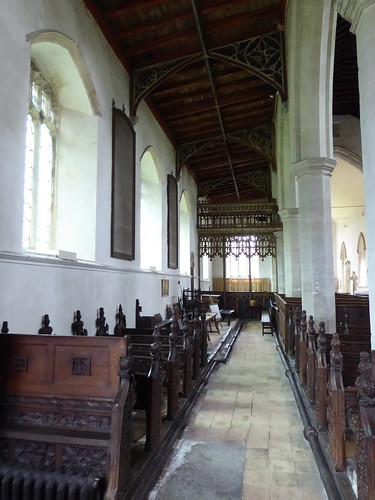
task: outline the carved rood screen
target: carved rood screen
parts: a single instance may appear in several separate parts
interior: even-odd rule
[[[233,235],[244,233],[247,235],[261,232],[268,233],[282,229],[282,225],[279,217],[277,204],[273,202],[234,204],[212,204],[203,202],[199,202],[197,206],[197,229],[202,235],[204,231],[209,231],[211,235],[212,233],[223,231],[227,234],[229,229]]]
[[[216,257],[225,258],[223,257],[233,256],[237,258],[241,255],[248,257],[258,255],[263,261],[267,256],[276,257],[276,237],[272,234],[264,234],[266,235],[250,236],[200,236],[199,241],[200,257],[206,256],[212,259]]]

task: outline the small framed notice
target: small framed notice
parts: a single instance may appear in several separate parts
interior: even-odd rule
[[[161,282],[161,295],[162,297],[170,295],[169,294],[169,280],[167,279],[162,279]]]

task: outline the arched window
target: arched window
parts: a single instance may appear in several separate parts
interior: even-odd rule
[[[95,260],[97,161],[97,117],[100,113],[96,95],[90,78],[86,70],[74,41],[59,33],[46,31],[30,35],[31,53],[29,114],[27,120],[24,191],[23,249],[57,254],[60,249],[76,254],[79,259]]]
[[[340,253],[341,269],[341,282],[340,291],[343,293],[347,293],[349,292],[348,288],[347,273],[347,268],[346,270],[347,264],[347,254],[346,247],[344,242],[342,242]]]
[[[210,277],[210,264],[209,257],[206,255],[204,255],[201,259],[201,279],[205,281],[208,281]]]
[[[180,246],[179,244],[180,252],[180,272],[185,273],[190,275],[190,217],[188,201],[185,192],[183,192],[180,201]]]
[[[367,270],[367,266],[366,245],[365,238],[362,232],[361,232],[358,239],[357,249],[358,257],[358,269],[359,273],[358,280],[358,285],[363,288],[367,288],[368,284]]]
[[[142,268],[160,270],[162,269],[162,188],[156,164],[151,150],[147,150],[143,155],[141,161],[141,192],[140,215],[140,263]]]
[[[53,218],[54,209],[56,148],[56,142],[59,120],[57,102],[52,89],[34,62],[32,62],[30,76],[29,109],[26,132],[25,167],[24,194],[23,227],[23,247],[29,249],[48,250],[54,243]]]

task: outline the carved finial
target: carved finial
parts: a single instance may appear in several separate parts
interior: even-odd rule
[[[99,316],[96,320],[96,326],[97,330],[96,332],[96,336],[107,336],[108,334],[108,330],[109,328],[107,322],[106,324],[106,319],[104,315],[104,308],[100,306],[99,312]]]
[[[297,324],[301,322],[301,310],[299,306],[296,306],[295,313],[295,323]]]
[[[319,322],[319,330],[317,340],[318,353],[325,353],[326,349],[326,338],[325,323],[326,322],[323,321]]]
[[[132,358],[129,356],[122,356],[120,357],[119,366],[119,375],[120,379],[125,380],[129,380],[130,378],[133,366]]]
[[[341,324],[341,333],[344,335],[349,335],[348,324],[348,315],[346,307],[345,306],[343,313],[343,321]]]
[[[360,374],[355,383],[358,389],[358,394],[361,407],[362,406],[375,406],[375,381],[372,375],[372,360],[369,353],[365,352],[360,352],[360,361],[358,367]],[[372,351],[372,357],[374,357],[375,351]]]
[[[50,325],[50,321],[48,313],[43,316],[42,323],[43,326],[39,329],[39,334],[52,334],[53,329]]]
[[[293,320],[293,309],[294,308],[290,307],[288,309],[288,323],[291,324],[292,324]]]
[[[176,342],[177,338],[177,323],[174,318],[174,320],[172,322],[171,327],[171,331],[169,337],[169,341],[170,339],[171,344],[173,344]]]
[[[161,344],[161,339],[160,330],[158,326],[156,326],[154,327],[153,338],[154,339],[153,342],[156,343]]]
[[[160,341],[156,341],[158,342],[153,342],[150,347],[150,353],[153,360],[154,360],[161,356],[161,346]]]
[[[315,341],[315,337],[314,318],[310,313],[309,320],[309,338],[311,342],[313,342]]]
[[[307,325],[306,318],[307,320],[307,315],[305,310],[303,310],[301,316],[301,340],[305,341],[307,340],[306,335],[307,337]]]
[[[140,315],[142,311],[142,305],[141,307],[139,299],[136,299],[136,315],[137,317],[140,316]]]
[[[313,316],[311,314],[309,317],[308,323],[308,327],[309,335],[315,335],[314,322]]]
[[[116,315],[116,324],[114,330],[115,337],[116,336],[124,336],[126,332],[126,317],[123,311],[121,303],[118,308],[118,311]]]
[[[9,332],[8,323],[8,321],[3,321],[2,326],[1,333],[5,334]]]
[[[71,327],[72,333],[73,335],[82,336],[87,336],[88,332],[87,333],[87,329],[84,328],[84,324],[81,317],[81,313],[78,309],[75,314],[75,320],[72,324]]]
[[[332,349],[330,353],[330,358],[331,370],[340,371],[342,371],[343,365],[343,357],[340,351],[340,347],[341,343],[337,332],[335,332],[332,336],[331,345]]]

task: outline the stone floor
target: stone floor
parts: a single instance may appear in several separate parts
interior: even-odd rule
[[[295,401],[274,343],[273,337],[269,335],[262,337],[260,322],[252,321],[244,325],[226,364],[220,364],[210,377],[208,384],[200,397],[182,436],[176,443],[170,459],[150,496],[150,500],[214,499],[233,500],[299,499],[304,500],[316,500],[327,499],[311,450],[303,435],[303,428]]]

